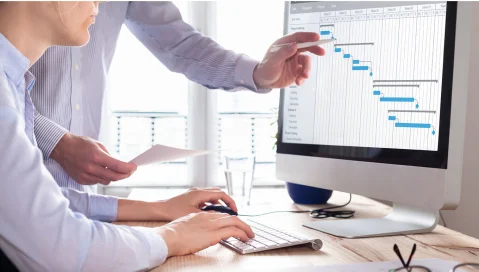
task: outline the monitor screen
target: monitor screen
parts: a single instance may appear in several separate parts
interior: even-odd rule
[[[444,167],[448,143],[455,31],[455,6],[444,2],[294,2],[286,3],[285,18],[285,34],[300,32],[318,32],[322,39],[333,39],[333,42],[323,45],[327,55],[319,57],[311,55],[310,77],[300,86],[293,85],[282,90],[280,112],[280,142],[283,146],[278,146],[278,152],[294,154],[358,159],[436,167]]]

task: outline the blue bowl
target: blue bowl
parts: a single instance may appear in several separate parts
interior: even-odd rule
[[[298,204],[309,204],[307,205],[316,204],[325,204],[329,200],[331,196],[333,191],[331,190],[314,187],[287,182],[286,183],[286,187],[289,195],[294,202]]]

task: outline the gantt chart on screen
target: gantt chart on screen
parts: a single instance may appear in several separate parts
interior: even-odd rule
[[[311,57],[311,69],[310,76],[301,86],[293,85],[285,89],[283,108],[283,142],[307,144],[424,150],[437,150],[441,99],[446,11],[446,2],[320,2],[306,3],[290,4],[287,26],[288,33],[308,31],[320,33],[321,39],[334,39],[334,42],[323,45],[327,55],[318,57],[308,53]]]

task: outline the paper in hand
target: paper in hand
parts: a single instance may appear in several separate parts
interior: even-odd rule
[[[157,144],[152,147],[136,157],[129,162],[140,166],[147,165],[149,164],[163,162],[172,161],[183,158],[195,156],[204,155],[209,153],[212,151],[202,150],[194,150],[182,149],[161,145]]]

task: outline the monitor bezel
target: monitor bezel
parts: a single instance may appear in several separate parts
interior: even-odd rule
[[[438,151],[416,150],[346,146],[320,145],[308,144],[286,143],[282,142],[283,122],[283,110],[284,106],[285,88],[281,89],[278,117],[278,128],[277,153],[295,155],[327,158],[336,159],[373,162],[380,163],[402,165],[447,169],[447,163],[449,142],[452,92],[453,82],[454,57],[457,15],[457,2],[447,2],[446,15],[445,34],[443,64],[443,75],[441,93],[440,122],[438,136]],[[284,35],[288,34],[289,7],[289,3],[285,1],[284,24]],[[292,1],[303,3],[312,1]]]

